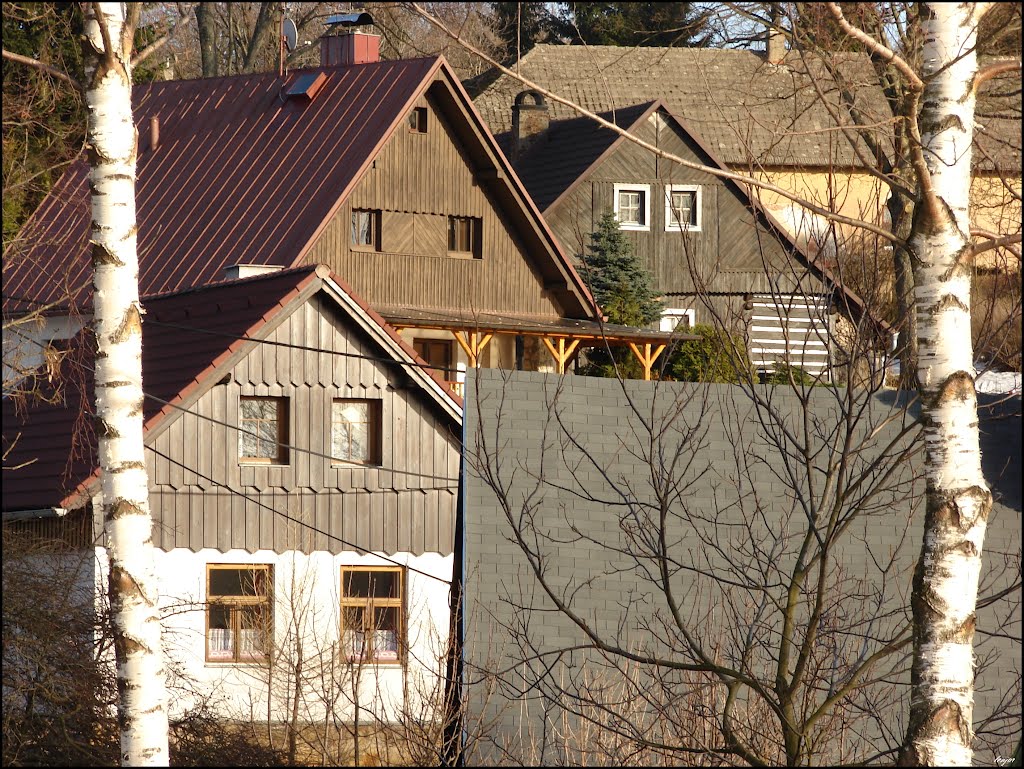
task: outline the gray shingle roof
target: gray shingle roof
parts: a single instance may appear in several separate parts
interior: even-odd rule
[[[832,162],[845,166],[861,164],[820,97],[817,88],[834,105],[839,93],[835,81],[826,74],[821,63],[805,62],[792,52],[780,66],[768,63],[757,52],[737,50],[676,48],[631,48],[608,46],[571,46],[539,44],[519,62],[521,75],[597,113],[663,98],[675,115],[682,117],[723,161],[735,167],[746,167],[752,160],[769,165],[827,166]],[[978,163],[984,168],[1020,169],[1020,76],[993,80],[985,87],[979,105]],[[868,58],[853,54],[844,57],[840,67],[856,94],[858,107],[884,131],[891,114]],[[515,95],[526,88],[509,75],[501,75],[475,99],[476,106],[499,139],[511,129],[511,107]],[[551,120],[572,118],[578,115],[563,104],[551,104]]]
[[[590,168],[595,161],[619,138],[619,134],[598,124],[589,117],[551,122],[545,140],[539,142],[516,164],[516,171],[540,210],[545,211],[565,189]],[[602,113],[599,116],[623,128],[631,128],[652,104],[648,102],[631,107]]]

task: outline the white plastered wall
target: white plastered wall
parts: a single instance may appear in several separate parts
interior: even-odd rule
[[[391,722],[405,715],[420,719],[436,718],[443,693],[443,655],[449,632],[449,588],[454,557],[431,553],[415,556],[404,552],[390,556],[345,554],[256,551],[179,550],[156,552],[163,617],[163,646],[168,670],[169,708],[172,720],[205,697],[219,716],[232,719],[284,721],[290,717],[295,680],[294,663],[302,653],[300,721],[322,723],[330,708],[341,722],[353,722],[357,700],[362,721],[373,718]],[[268,564],[273,566],[275,646],[272,665],[214,663],[205,661],[206,575],[208,564]],[[340,627],[340,570],[342,566],[391,566],[397,563],[405,566],[406,654],[404,664],[351,664],[338,650]],[[106,591],[106,550],[97,547],[97,591]]]
[[[90,316],[60,316],[31,318],[21,322],[13,321],[3,332],[3,380],[7,388],[23,378],[25,372],[35,370],[44,364],[43,354],[45,346],[50,342],[69,339],[79,332],[90,320]]]

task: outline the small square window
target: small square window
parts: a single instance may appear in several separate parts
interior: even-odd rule
[[[614,184],[614,213],[621,229],[628,230],[648,230],[650,217],[649,185]]]
[[[660,321],[660,331],[665,332],[672,332],[687,333],[694,325],[694,320],[695,314],[693,309],[688,309],[666,308],[663,311]]]
[[[379,465],[381,461],[381,402],[376,400],[338,399],[332,403],[331,446],[332,461],[339,464],[355,463],[369,465]]]
[[[208,564],[207,569],[207,610],[206,661],[236,663],[268,661],[273,629],[271,600],[273,576],[272,567],[268,565],[240,565]]]
[[[416,107],[411,110],[408,117],[409,130],[413,133],[427,133],[427,117],[428,115],[426,107]]]
[[[288,432],[286,399],[270,397],[248,397],[244,396],[240,399],[239,440],[239,458],[244,462],[256,462],[276,464],[286,464],[288,460],[287,443]]]
[[[481,258],[482,254],[481,241],[482,219],[474,217],[448,216],[448,253],[463,255],[470,255],[476,258]]]
[[[348,659],[377,663],[396,663],[402,660],[404,645],[404,570],[400,568],[343,568],[341,572],[342,590],[341,603],[343,648]]]
[[[380,238],[380,211],[355,209],[352,213],[351,244],[354,249],[367,250],[379,250]]]
[[[701,187],[694,185],[669,185],[666,189],[666,231],[701,231]]]

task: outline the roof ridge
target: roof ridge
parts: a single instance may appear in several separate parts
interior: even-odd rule
[[[441,54],[398,59],[382,59],[378,61],[360,64],[342,65],[322,65],[318,64],[292,68],[285,71],[283,75],[273,71],[237,73],[207,77],[200,76],[187,78],[179,78],[167,80],[155,80],[147,82],[134,84],[134,89],[148,89],[159,86],[169,86],[202,83],[214,86],[222,81],[237,80],[248,78],[257,79],[268,78],[279,78],[283,81],[296,73],[305,73],[321,71],[338,71],[358,67],[376,67],[386,65],[400,65],[415,62],[443,58]]]
[[[197,293],[224,288],[230,288],[240,284],[250,283],[308,272],[315,272],[320,265],[308,264],[295,267],[283,268],[255,275],[218,281],[213,283],[191,286],[186,288],[144,295],[140,296],[140,300],[150,300],[165,299],[192,293]],[[254,265],[271,267],[277,265]]]

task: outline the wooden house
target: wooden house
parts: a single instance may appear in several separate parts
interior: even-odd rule
[[[440,57],[398,61],[377,61],[374,35],[358,33],[323,38],[322,59],[332,65],[289,72],[137,85],[132,94],[139,132],[137,189],[141,293],[174,291],[267,270],[322,263],[334,270],[457,388],[467,365],[563,371],[579,345],[633,342],[638,356],[652,360],[648,345],[665,341],[659,335],[604,326],[590,294],[496,144],[450,66]],[[72,310],[89,315],[88,170],[84,160],[68,170],[32,217],[23,232],[26,250],[4,261],[4,313],[11,316],[58,304],[46,336]]]
[[[764,51],[738,49],[538,45],[521,58],[516,71],[525,78],[595,113],[621,110],[660,99],[724,163],[734,170],[776,185],[850,217],[886,224],[888,188],[876,177],[877,152],[893,157],[892,112],[869,57],[859,53],[836,53],[829,63],[786,49],[778,35],[768,37]],[[979,89],[974,140],[971,200],[973,221],[982,229],[1006,235],[1021,232],[1021,94],[1019,70],[987,80]],[[516,162],[523,138],[527,144],[542,141],[541,125],[576,118],[577,113],[562,103],[549,103],[544,121],[529,119],[516,123],[514,103],[525,87],[512,76],[491,72],[468,84],[474,94],[474,103],[507,154]],[[760,192],[761,203],[796,237],[808,240],[819,237],[828,225],[776,193]],[[853,94],[864,121],[872,125],[877,144],[853,143],[841,126],[849,120],[839,101],[842,88]],[[1001,249],[979,256],[978,270],[1020,269],[1020,256]]]
[[[247,717],[251,708],[276,720],[287,716],[281,696],[296,642],[305,650],[308,674],[326,676],[316,661],[332,663],[334,701],[302,702],[302,720],[323,719],[325,706],[347,721],[359,685],[363,707],[389,720],[418,705],[408,698],[438,689],[440,672],[427,661],[440,659],[449,625],[449,601],[461,451],[461,403],[406,342],[325,266],[310,266],[144,298],[146,341],[143,349],[145,448],[166,652],[194,690],[215,694],[218,710],[228,717]],[[70,552],[87,555],[84,576],[99,597],[106,593],[106,539],[94,500],[99,491],[88,344],[79,336],[64,359],[56,404],[32,403],[22,412],[9,397],[3,403],[5,467],[28,463],[5,475],[2,498],[6,534],[16,529]],[[177,714],[195,702],[189,697],[171,702]]]
[[[667,303],[661,323],[663,331],[715,321],[747,336],[752,361],[760,371],[772,371],[779,359],[815,374],[827,373],[836,355],[838,327],[852,328],[861,321],[865,309],[859,297],[837,285],[823,261],[812,256],[739,183],[671,162],[586,117],[551,123],[519,157],[516,170],[566,251],[586,257],[589,237],[604,214],[612,212]],[[629,131],[651,146],[697,164],[729,170],[701,138],[659,100],[602,114],[603,118]],[[534,121],[545,106],[541,95],[529,92],[520,96],[519,115],[530,109]]]

